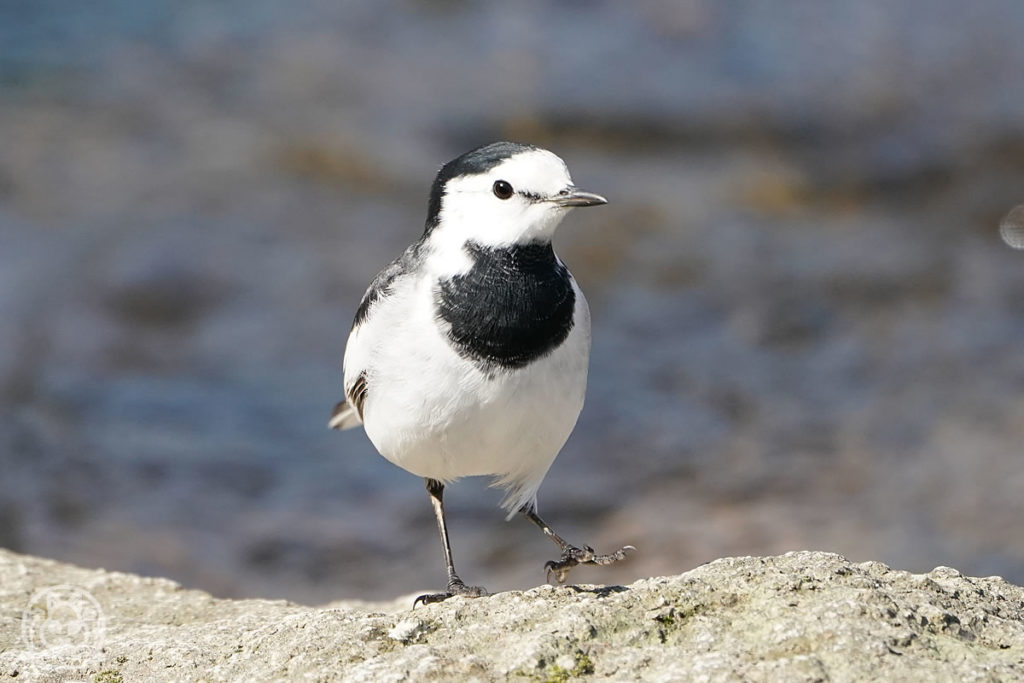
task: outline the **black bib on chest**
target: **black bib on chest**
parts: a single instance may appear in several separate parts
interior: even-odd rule
[[[447,323],[449,339],[461,356],[489,367],[495,365],[509,369],[521,367],[547,354],[564,341],[573,326],[575,296],[567,269],[557,261],[550,243],[522,245],[496,249],[470,243],[465,247],[475,261],[469,272],[440,281],[436,301],[438,319]]]

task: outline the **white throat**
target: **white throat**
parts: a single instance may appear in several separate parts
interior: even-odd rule
[[[483,173],[450,178],[445,187],[437,223],[425,242],[436,262],[444,264],[441,272],[451,274],[465,271],[472,265],[464,247],[468,241],[488,247],[499,248],[531,243],[551,241],[556,229],[570,209],[550,201],[572,184],[568,170],[560,158],[545,150],[535,149],[513,156]],[[504,199],[495,195],[494,186],[497,181],[505,181],[514,189],[514,195]]]

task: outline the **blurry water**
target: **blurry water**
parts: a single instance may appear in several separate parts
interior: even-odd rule
[[[324,422],[340,393],[340,357],[353,312],[369,279],[421,231],[428,184],[440,163],[477,144],[504,137],[546,145],[567,159],[578,184],[610,197],[610,206],[568,219],[555,244],[590,298],[595,326],[590,392],[580,424],[540,492],[542,513],[562,534],[602,549],[632,543],[640,549],[630,562],[608,570],[579,570],[578,580],[613,581],[680,571],[718,556],[816,547],[920,570],[943,564],[1023,582],[1024,262],[992,230],[1024,190],[1023,6],[1011,3],[775,3],[759,7],[530,3],[490,7],[466,3],[105,3],[104,9],[39,1],[0,5],[0,407],[0,545],[89,565],[165,575],[221,595],[283,596],[310,601],[436,589],[444,575],[423,483],[380,459],[360,432],[327,432]],[[522,520],[503,524],[496,492],[469,480],[448,490],[455,555],[465,578],[496,590],[537,584],[555,548]]]

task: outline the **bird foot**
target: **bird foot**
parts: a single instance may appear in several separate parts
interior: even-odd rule
[[[413,608],[420,604],[430,604],[442,602],[452,597],[461,596],[472,598],[485,597],[490,595],[485,588],[476,586],[467,586],[460,578],[456,578],[449,581],[446,592],[420,595],[414,601]]]
[[[633,546],[627,545],[614,553],[602,555],[598,555],[591,547],[578,548],[574,546],[570,546],[564,550],[559,560],[555,561],[548,561],[545,565],[547,580],[549,581],[553,574],[559,584],[564,583],[570,570],[574,567],[581,564],[602,565],[608,565],[625,559],[628,553],[637,549]]]

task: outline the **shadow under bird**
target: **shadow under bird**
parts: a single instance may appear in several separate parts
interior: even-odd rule
[[[556,534],[537,514],[536,494],[546,473],[574,427],[584,402],[590,346],[590,316],[587,302],[570,272],[554,253],[551,241],[556,228],[571,208],[606,204],[604,197],[574,187],[565,163],[547,149],[500,141],[463,154],[441,167],[431,187],[424,235],[375,277],[358,307],[344,355],[344,400],[336,406],[328,426],[342,430],[362,425],[381,456],[425,480],[442,541],[448,576],[447,591],[418,597],[416,603],[433,603],[458,595],[474,597],[488,595],[482,587],[467,586],[456,573],[446,526],[443,496],[445,484],[466,476],[489,475],[507,494],[502,504],[511,517],[518,511],[539,527],[561,550],[560,559],[546,563],[547,575],[563,582],[572,568],[580,564],[606,565],[624,559],[632,545],[602,556],[589,547],[575,547]]]

